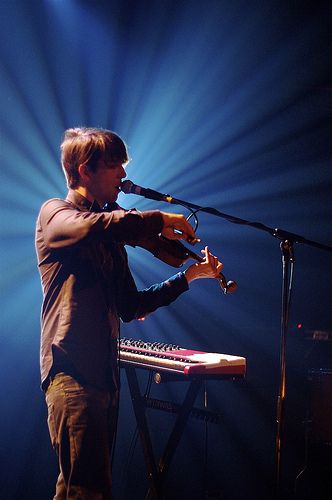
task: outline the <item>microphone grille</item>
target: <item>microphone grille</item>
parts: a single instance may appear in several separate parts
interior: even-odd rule
[[[125,193],[125,194],[129,194],[133,192],[132,191],[134,185],[131,180],[126,180],[121,183],[121,191]]]

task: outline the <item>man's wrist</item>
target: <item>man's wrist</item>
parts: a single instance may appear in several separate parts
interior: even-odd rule
[[[192,282],[192,281],[196,279],[196,275],[195,264],[187,268],[184,272],[184,274],[187,280],[188,284]]]

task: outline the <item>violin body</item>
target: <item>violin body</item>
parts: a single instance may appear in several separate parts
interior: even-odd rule
[[[179,240],[170,240],[166,238],[161,235],[158,235],[151,238],[139,241],[135,243],[135,245],[145,249],[154,255],[155,257],[173,267],[178,268],[180,267],[190,259],[194,257],[197,261],[197,256],[183,245]]]
[[[155,257],[171,266],[178,268],[180,267],[190,259],[196,260],[198,262],[204,262],[204,258],[189,249],[178,240],[170,240],[160,234],[153,237],[133,242],[126,242],[130,245],[134,247],[138,246],[152,253]],[[227,281],[224,275],[220,272],[217,278],[224,294],[236,292],[237,286],[236,281]],[[113,203],[107,203],[103,208],[104,211],[112,211],[122,208],[115,202]]]
[[[198,261],[202,261],[203,259],[187,248],[178,240],[169,240],[161,235],[157,235],[148,239],[146,239],[127,243],[134,247],[137,246],[143,248],[153,254],[155,257],[173,267],[179,268],[191,258]],[[115,202],[113,203],[106,203],[102,211],[110,212],[114,210],[123,209]]]
[[[127,243],[135,248],[137,246],[143,248],[154,255],[158,259],[173,267],[180,267],[190,259],[196,260],[198,262],[204,262],[204,258],[197,254],[185,246],[178,240],[170,240],[159,234],[147,239]],[[226,281],[225,276],[221,273],[219,273],[218,279],[220,286],[225,294],[235,292],[237,288],[237,285],[235,281]],[[118,210],[122,208],[116,203],[107,203],[103,209],[105,211],[110,212],[113,210]]]

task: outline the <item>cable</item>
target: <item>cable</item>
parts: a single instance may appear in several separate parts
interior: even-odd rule
[[[193,217],[194,217],[195,223],[194,231],[196,232],[199,224],[198,216],[197,218],[196,213],[200,210],[193,210],[189,208],[189,209],[191,213],[186,219],[189,223],[190,218]]]
[[[188,209],[191,213],[186,219],[188,222],[193,216],[195,220],[195,225],[194,230],[196,233],[199,223],[199,222],[198,218],[196,214],[200,211],[201,211],[206,209],[210,207],[199,207],[198,209],[194,210],[191,208],[185,205],[183,205],[184,207]]]

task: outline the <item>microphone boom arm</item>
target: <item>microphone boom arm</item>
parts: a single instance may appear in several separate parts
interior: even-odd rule
[[[151,189],[141,187],[136,185],[131,180],[124,180],[121,186],[121,190],[127,194],[133,193],[156,201],[161,201],[176,205],[180,205],[190,209],[207,213],[224,219],[235,224],[250,226],[268,233],[272,236],[282,241],[286,240],[309,245],[326,251],[332,251],[332,246],[326,245],[306,238],[300,235],[278,228],[271,228],[259,222],[253,222],[224,213],[214,208],[208,207],[203,207],[193,203],[176,198],[168,194],[163,194]]]

